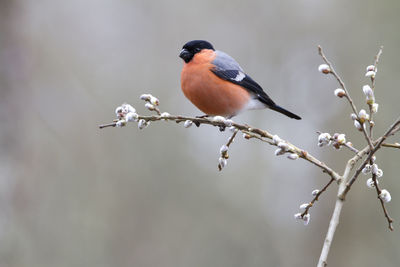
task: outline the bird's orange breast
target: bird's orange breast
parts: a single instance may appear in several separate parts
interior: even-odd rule
[[[250,95],[247,90],[240,86],[224,80],[215,75],[211,70],[213,68],[212,61],[215,57],[214,51],[210,50],[205,50],[195,55],[192,60],[184,65],[181,75],[181,87],[184,94],[191,102],[203,112],[208,115],[232,116],[236,114],[246,106],[250,99]]]

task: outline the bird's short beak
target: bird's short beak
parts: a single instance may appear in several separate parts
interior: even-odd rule
[[[194,54],[190,53],[187,49],[182,49],[179,55],[180,59],[181,58],[187,63],[192,59],[193,55]]]

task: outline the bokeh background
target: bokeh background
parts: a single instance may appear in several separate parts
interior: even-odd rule
[[[358,106],[364,103],[361,87],[366,84],[365,67],[372,63],[380,45],[385,45],[378,72],[376,97],[380,107],[376,119],[376,134],[380,133],[399,115],[400,21],[400,1],[315,1],[311,0],[283,1],[161,1],[95,0],[43,1],[13,0],[0,3],[0,267],[90,266],[181,267],[246,266],[316,266],[334,204],[336,185],[311,209],[311,223],[306,227],[292,218],[299,205],[311,199],[311,191],[324,185],[329,178],[307,162],[274,157],[274,148],[258,142],[237,138],[231,150],[228,166],[221,172],[216,171],[219,149],[230,135],[208,126],[186,129],[174,123],[155,123],[141,132],[134,124],[122,129],[98,129],[97,125],[114,120],[114,108],[127,101],[143,113],[147,113],[138,97],[143,93],[152,93],[161,100],[161,109],[172,114],[199,115],[199,111],[186,100],[180,90],[181,59],[177,56],[184,42],[194,39],[210,40],[215,47],[234,56],[252,77],[257,80],[278,103],[303,117],[299,122],[270,111],[254,111],[238,116],[235,120],[269,130],[309,151],[340,172],[351,153],[346,150],[335,151],[331,148],[318,148],[316,131],[344,132],[357,148],[365,145],[362,136],[355,131],[349,118],[350,108],[332,93],[338,86],[332,78],[318,73],[317,68],[321,62],[316,47],[320,43],[345,80]],[[395,232],[389,232],[375,193],[365,186],[365,175],[358,181],[348,197],[328,260],[331,266],[400,266],[400,212],[399,151],[387,149],[378,154],[378,164],[385,171],[381,184],[391,192],[393,199],[388,208],[395,219]]]

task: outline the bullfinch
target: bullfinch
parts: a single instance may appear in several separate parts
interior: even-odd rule
[[[238,63],[229,55],[221,51],[215,50],[211,43],[203,40],[194,40],[186,43],[183,47],[179,55],[184,61],[184,65],[181,74],[181,87],[184,94],[194,105],[207,115],[218,115],[230,118],[245,110],[261,109],[268,108],[274,110],[294,119],[300,120],[301,118],[295,114],[275,104],[273,100],[265,93],[261,86],[245,73]]]

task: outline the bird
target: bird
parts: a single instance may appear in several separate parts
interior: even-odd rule
[[[183,59],[184,63],[181,74],[181,88],[184,94],[194,105],[208,116],[222,116],[227,118],[231,118],[246,110],[263,109],[268,108],[281,113],[293,119],[299,120],[302,118],[291,112],[276,104],[266,93],[259,84],[246,74],[237,62],[230,56],[226,53],[214,49],[213,45],[209,42],[204,40],[192,40],[185,44],[179,54],[179,57]]]

